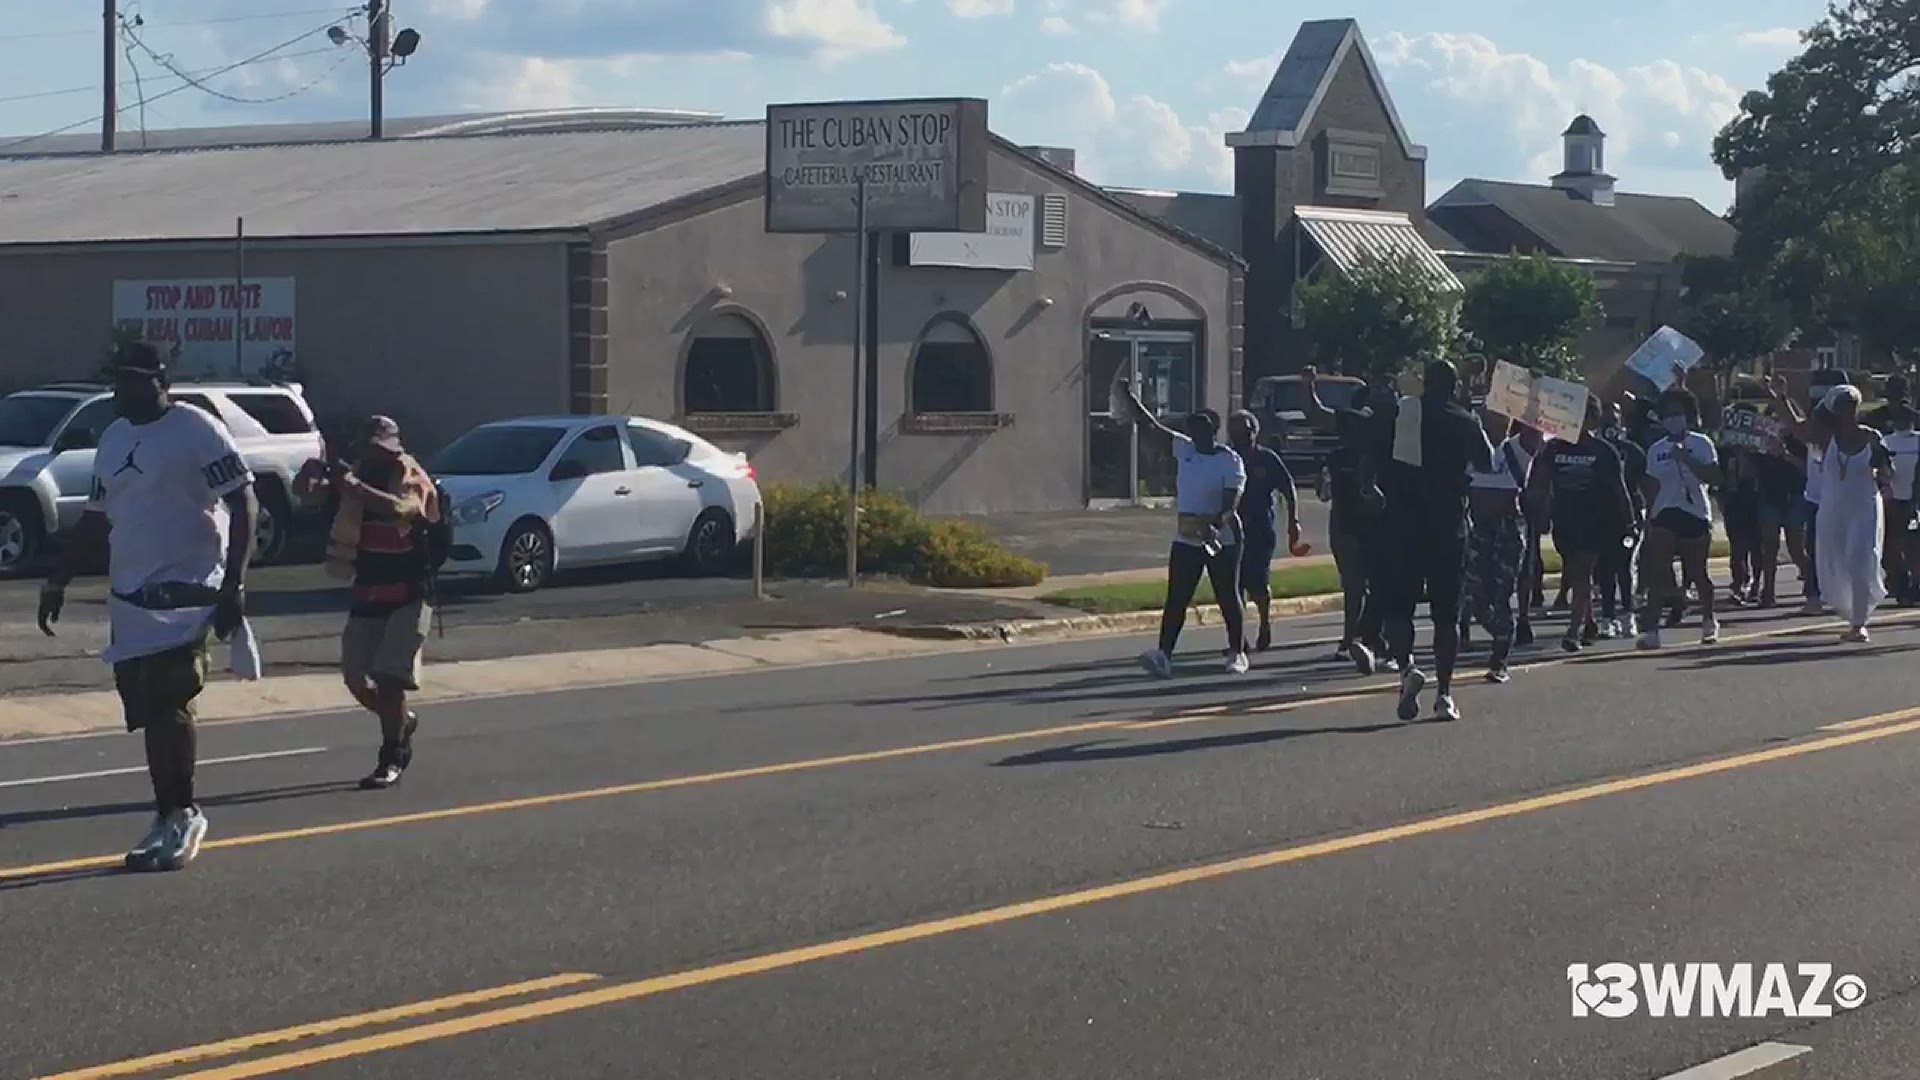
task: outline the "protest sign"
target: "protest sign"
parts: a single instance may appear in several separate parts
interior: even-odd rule
[[[1538,375],[1505,361],[1498,361],[1486,400],[1486,408],[1539,430],[1548,437],[1571,442],[1579,439],[1583,427],[1589,390],[1583,384]]]
[[[1720,440],[1724,447],[1769,450],[1779,445],[1782,435],[1782,428],[1778,421],[1751,410],[1730,408],[1724,411]]]
[[[1674,383],[1673,367],[1677,363],[1685,370],[1691,370],[1704,355],[1704,350],[1696,343],[1670,326],[1664,326],[1637,349],[1627,361],[1628,369],[1646,378],[1658,389],[1665,390]]]

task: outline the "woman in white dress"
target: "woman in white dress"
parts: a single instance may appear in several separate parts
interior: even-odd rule
[[[1891,461],[1877,431],[1858,423],[1859,390],[1849,385],[1834,386],[1821,404],[1831,419],[1826,433],[1818,432],[1786,398],[1784,382],[1776,377],[1771,387],[1776,402],[1781,403],[1791,420],[1791,431],[1810,446],[1825,445],[1818,467],[1819,502],[1816,560],[1820,599],[1848,622],[1843,641],[1863,643],[1869,640],[1867,625],[1872,612],[1887,596],[1881,565],[1885,515],[1879,492],[1892,479]]]

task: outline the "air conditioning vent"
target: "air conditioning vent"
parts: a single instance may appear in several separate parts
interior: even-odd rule
[[[1042,196],[1040,246],[1050,249],[1061,249],[1068,245],[1068,197],[1063,194],[1046,194]]]

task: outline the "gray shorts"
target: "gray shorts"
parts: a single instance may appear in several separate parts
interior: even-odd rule
[[[383,616],[357,616],[350,618],[342,637],[342,672],[347,681],[354,684],[371,683],[408,690],[420,690],[423,664],[423,651],[432,619],[432,609],[423,601],[417,601]]]

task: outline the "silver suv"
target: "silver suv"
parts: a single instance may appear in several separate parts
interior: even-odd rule
[[[110,387],[94,383],[59,383],[0,397],[0,575],[15,575],[31,568],[50,537],[70,531],[79,519],[92,487],[93,452],[102,433],[115,418]],[[293,498],[293,478],[305,461],[322,457],[322,440],[300,386],[293,384],[200,383],[175,385],[170,391],[173,402],[199,408],[218,419],[232,433],[254,475],[261,509],[255,560],[272,560],[283,553],[295,515],[315,508]]]

